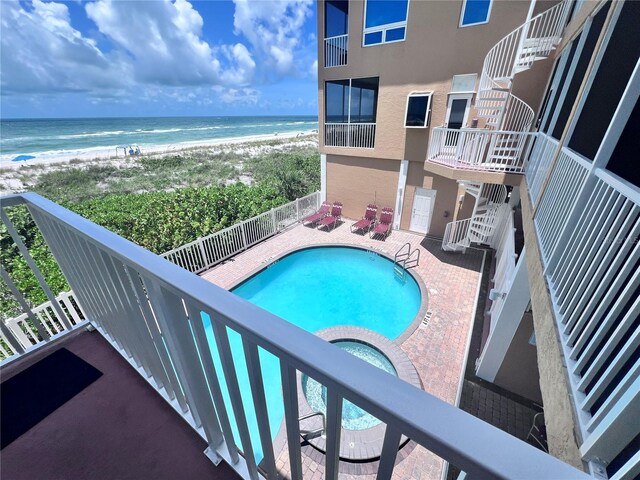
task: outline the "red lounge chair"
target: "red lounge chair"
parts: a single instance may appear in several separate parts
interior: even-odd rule
[[[375,226],[370,232],[370,237],[372,238],[377,235],[382,235],[385,239],[390,233],[392,228],[393,218],[393,209],[386,207],[381,210],[381,214],[379,222]]]
[[[351,232],[354,233],[360,230],[365,230],[368,232],[372,228],[376,221],[376,216],[378,207],[373,204],[368,204],[364,217],[355,223],[351,227]]]
[[[343,206],[341,202],[334,202],[333,206],[331,210],[331,215],[323,218],[319,223],[319,228],[326,227],[328,232],[330,225],[332,231],[341,219],[341,214]]]
[[[320,208],[316,212],[311,215],[306,217],[302,220],[302,224],[310,224],[312,225],[318,222],[324,218],[328,215],[332,205],[328,202],[323,202]]]

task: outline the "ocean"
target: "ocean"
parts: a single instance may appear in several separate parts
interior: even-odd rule
[[[75,155],[85,157],[89,155],[103,156],[109,152],[115,153],[116,146],[127,145],[138,145],[142,151],[175,148],[182,144],[194,142],[218,141],[222,139],[314,130],[318,128],[318,116],[275,116],[263,117],[218,116],[214,117],[160,117],[104,118],[42,119],[0,119],[0,161],[13,161],[16,157],[55,158],[66,157]]]

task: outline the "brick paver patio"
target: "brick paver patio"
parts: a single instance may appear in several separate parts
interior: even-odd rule
[[[351,233],[349,227],[353,221],[346,221],[330,233],[299,225],[277,235],[203,274],[203,278],[224,288],[229,289],[285,252],[295,249],[324,244],[347,244],[374,250],[392,257],[401,246],[408,242],[421,250],[420,265],[413,270],[422,279],[428,292],[428,309],[432,314],[427,325],[421,325],[412,335],[402,342],[401,347],[415,365],[421,380],[424,390],[451,404],[455,404],[464,370],[464,359],[473,318],[484,255],[482,251],[471,249],[465,254],[442,252],[439,241],[403,231],[395,231],[384,241]],[[398,452],[394,479],[441,479],[443,460],[412,441]],[[304,479],[324,479],[324,455],[309,445],[302,445]],[[340,463],[340,478],[375,478],[376,463]],[[283,477],[288,478],[288,456],[286,446],[277,454],[277,465]]]

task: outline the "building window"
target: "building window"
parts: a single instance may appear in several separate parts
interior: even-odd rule
[[[345,35],[348,33],[348,10],[349,4],[348,0],[325,0],[325,39]]]
[[[325,85],[325,92],[326,122],[331,123],[375,123],[376,119],[377,100],[378,92],[378,77],[365,78],[346,80],[327,81]]]
[[[485,24],[489,22],[492,4],[492,0],[464,0],[461,13],[459,26],[462,27]]]
[[[365,78],[329,81],[325,81],[325,146],[361,148],[373,148],[375,139],[376,117],[379,81],[378,77]]]
[[[637,22],[640,17],[640,2],[627,2],[623,6],[591,85],[568,145],[570,149],[574,150],[590,160],[594,159],[635,68],[640,54],[640,28],[636,28]]]
[[[625,126],[613,152],[607,164],[606,169],[626,180],[637,187],[640,187],[640,171],[637,160],[637,151],[638,139],[637,128],[640,121],[640,102],[636,101],[635,107],[627,121]]]
[[[477,74],[473,73],[474,74],[468,74],[454,75],[452,80],[452,84],[450,93],[475,93],[475,88],[477,80]]]
[[[555,73],[560,75],[557,81],[557,88],[551,93],[551,99],[547,107],[542,118],[544,123],[540,130],[546,133],[550,134],[553,126],[552,121],[558,105],[561,91],[567,79],[577,48],[579,44],[582,33],[573,40],[570,46],[563,51],[560,62],[564,62],[564,65]],[[553,82],[557,80],[554,77]]]
[[[369,46],[400,41],[404,41],[406,37],[406,29],[409,5],[409,0],[366,0],[365,3],[363,39],[363,46]]]
[[[610,5],[606,5],[595,15],[587,33],[586,39],[577,59],[574,59],[575,67],[573,74],[569,80],[569,84],[564,97],[559,105],[559,109],[551,135],[556,139],[560,139],[567,124],[572,109],[577,98],[580,86],[587,72],[587,68],[589,64],[602,29],[607,15],[607,11]]]
[[[424,128],[428,126],[428,121],[429,117],[432,92],[417,92],[408,94],[405,121],[405,128]]]

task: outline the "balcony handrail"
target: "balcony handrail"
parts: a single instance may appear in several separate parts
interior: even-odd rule
[[[532,143],[537,133],[506,130],[494,130],[471,128],[456,129],[444,127],[437,127],[432,130],[427,155],[427,161],[446,165],[455,168],[516,173],[523,173],[526,154]]]
[[[348,33],[346,34],[336,35],[329,37],[324,37],[324,40],[331,40],[340,38],[340,39],[348,37]]]
[[[434,127],[434,130],[442,130],[462,132],[469,132],[489,135],[496,134],[510,134],[528,136],[535,136],[537,132],[526,131],[508,130],[491,130],[478,128],[466,127],[457,128],[452,128],[442,125],[443,126]]]
[[[324,68],[343,66],[347,64],[348,56],[348,34],[338,35],[324,38]]]
[[[102,333],[112,331],[113,341],[133,359],[147,345],[136,343],[142,331],[135,328],[147,318],[144,312],[155,314],[148,320],[159,323],[166,348],[184,391],[183,414],[191,413],[197,430],[217,452],[249,478],[257,479],[258,475],[246,427],[246,419],[225,328],[235,330],[243,339],[251,379],[259,378],[258,346],[280,359],[284,393],[285,421],[289,438],[299,438],[296,380],[296,369],[328,387],[326,478],[337,478],[341,405],[343,399],[349,400],[374,415],[387,425],[377,478],[386,479],[391,477],[401,435],[406,436],[465,471],[472,477],[506,479],[537,479],[541,478],[588,479],[586,474],[431,395],[384,372],[288,322],[165,260],[145,249],[34,193],[24,193],[2,197],[3,207],[26,204],[90,320],[96,323]],[[208,344],[200,323],[192,321],[201,311],[210,315],[245,454],[243,463],[234,452],[238,451],[233,435],[225,427],[225,407],[218,400],[219,386],[215,377],[207,376],[212,365],[197,358]],[[288,443],[292,477],[301,478],[300,443]],[[132,295],[121,281],[138,279],[127,285],[136,287],[136,298],[149,300],[126,308]],[[253,391],[256,412],[266,408],[263,395]],[[263,446],[270,447],[263,437],[271,433],[258,416]],[[273,456],[265,454],[267,472],[274,477]],[[217,427],[216,410],[224,433]],[[105,270],[94,270],[94,266],[105,266]]]
[[[36,334],[28,326],[29,321],[38,322],[38,327],[45,330],[50,338],[58,337],[73,330],[77,327],[84,325],[86,318],[71,291],[67,291],[56,295],[55,300],[64,307],[63,312],[66,320],[70,327],[66,326],[52,302],[48,301],[30,309],[30,313],[22,313],[14,317],[0,320],[9,332],[3,332],[2,336],[7,342],[13,353],[20,354],[44,341],[39,339]],[[3,351],[6,360],[13,357],[7,352]],[[13,342],[14,338],[18,345]]]
[[[324,122],[324,146],[329,147],[373,148],[375,143],[376,122]]]

